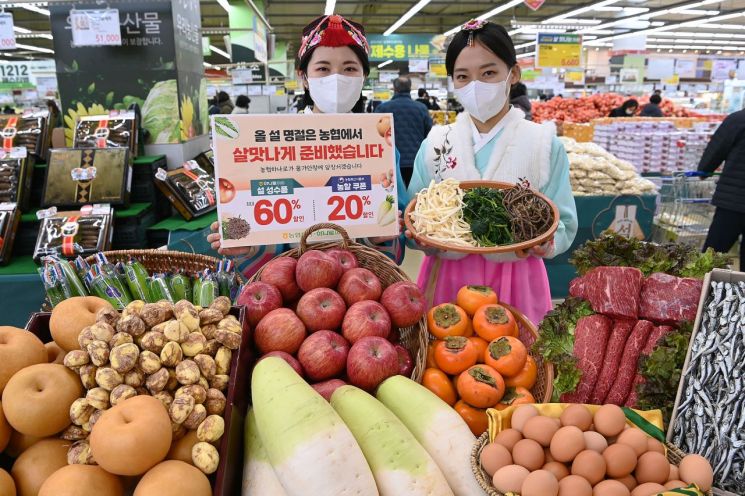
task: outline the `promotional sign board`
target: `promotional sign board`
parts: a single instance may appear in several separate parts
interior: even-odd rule
[[[72,29],[72,38],[73,46],[79,47],[86,46],[121,46],[122,44],[119,21],[119,11],[116,9],[103,9],[80,10],[74,9],[70,11],[70,21]]]
[[[352,238],[399,235],[392,115],[388,114],[315,114],[275,115],[237,115],[212,117],[212,127],[216,180],[219,185],[218,214],[223,248],[298,242],[303,232],[313,224],[330,222],[342,226]],[[333,231],[320,231],[311,240],[330,240],[339,236]]]
[[[537,54],[536,67],[547,68],[577,68],[581,67],[582,41],[582,36],[578,34],[538,34],[536,50]]]
[[[412,58],[427,58],[436,52],[436,47],[432,44],[433,36],[429,35],[407,34],[405,35],[397,34],[387,36],[381,35],[369,35],[368,40],[370,47],[370,62],[391,60],[398,61],[407,61]]]
[[[16,44],[14,31],[13,16],[9,13],[0,13],[0,50],[10,50],[16,48]]]

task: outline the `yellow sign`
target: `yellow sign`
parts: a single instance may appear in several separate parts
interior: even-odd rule
[[[289,80],[284,82],[284,86],[286,90],[290,91],[297,90],[298,88],[298,81],[296,80]]]
[[[284,96],[286,93],[286,91],[284,87],[278,87],[275,92],[275,95],[278,96]]]
[[[576,68],[581,67],[582,39],[580,34],[539,34],[537,42],[537,55],[536,67],[547,68]]]
[[[537,76],[538,76],[538,72],[532,69],[525,69],[521,71],[521,80],[527,82],[531,82],[535,81]]]
[[[390,91],[388,90],[375,90],[373,94],[373,98],[374,100],[378,100],[385,101],[390,99]]]
[[[680,77],[678,74],[674,74],[671,76],[663,80],[663,83],[667,85],[678,85],[680,82]]]
[[[430,74],[435,77],[442,78],[446,78],[447,76],[446,65],[442,63],[430,63]]]
[[[585,83],[585,74],[584,70],[566,71],[564,77],[565,82],[569,82],[580,85]]]

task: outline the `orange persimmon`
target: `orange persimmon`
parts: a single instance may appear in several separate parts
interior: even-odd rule
[[[475,285],[469,285],[461,287],[457,294],[456,301],[457,305],[464,309],[471,318],[480,307],[489,304],[498,304],[498,297],[495,291],[491,288],[487,286]]]
[[[488,417],[485,409],[481,409],[473,407],[461,400],[457,402],[453,408],[461,416],[475,436],[481,436],[488,428]]]
[[[468,368],[476,364],[478,357],[478,349],[475,344],[465,337],[461,336],[447,337],[435,346],[434,355],[434,359],[439,369],[448,374],[455,375],[459,374]]]
[[[506,387],[522,387],[530,390],[535,384],[537,376],[537,365],[534,359],[529,354],[526,358],[525,365],[516,375],[504,378]]]
[[[532,404],[536,403],[535,398],[529,390],[523,387],[507,387],[504,395],[500,401],[495,407],[498,410],[502,410],[510,406],[515,406],[525,404]]]
[[[425,387],[449,405],[452,406],[456,403],[457,398],[455,388],[449,377],[445,373],[440,370],[432,368],[426,368],[423,374],[422,385]]]
[[[434,358],[434,351],[435,347],[440,340],[435,340],[429,342],[427,349],[426,366],[428,368],[437,368]]]
[[[464,336],[468,330],[469,320],[464,310],[458,306],[450,303],[443,303],[430,309],[427,315],[427,320],[429,332],[437,338],[442,339],[449,336]]]
[[[485,353],[485,364],[488,365],[504,376],[515,376],[524,368],[528,354],[525,345],[518,339],[512,336],[503,336],[490,342]]]
[[[488,342],[482,338],[478,336],[474,336],[467,338],[473,342],[476,347],[478,351],[477,363],[484,363],[485,352],[488,346]]]
[[[473,336],[474,335],[474,331],[471,319],[469,318],[468,320],[468,324],[466,330],[463,335],[465,337],[469,338]]]
[[[474,315],[473,320],[474,332],[489,342],[499,337],[506,336],[517,336],[517,325],[514,317],[511,312],[502,306],[497,304],[489,304],[480,307]]]
[[[479,408],[487,408],[495,406],[503,397],[505,390],[504,381],[501,375],[493,368],[487,365],[475,365],[460,374],[457,383],[457,390],[460,397],[463,401],[472,406]]]

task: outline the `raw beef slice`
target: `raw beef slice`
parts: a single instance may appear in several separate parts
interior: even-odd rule
[[[654,351],[657,346],[657,343],[666,335],[674,330],[674,328],[669,326],[657,326],[652,330],[642,351],[640,356],[649,356]],[[638,371],[640,366],[638,363],[637,368],[637,373],[634,379],[630,393],[624,403],[624,406],[631,407],[637,407],[638,397],[637,387],[646,381]]]
[[[628,320],[615,321],[614,326],[607,345],[607,350],[604,359],[601,372],[594,389],[589,399],[589,404],[601,404],[605,398],[614,382],[623,353],[625,344],[636,322]]]
[[[631,390],[637,371],[638,361],[641,353],[650,335],[654,328],[654,324],[648,321],[640,320],[634,327],[625,345],[624,350],[616,376],[612,386],[604,401],[605,404],[613,404],[623,406]]]
[[[573,353],[578,360],[578,366],[582,373],[577,389],[572,393],[566,393],[561,396],[561,401],[571,403],[587,403],[603,366],[604,357],[608,341],[612,328],[612,321],[607,317],[598,314],[582,318],[578,321],[575,331],[575,337]]]
[[[639,317],[645,319],[660,323],[673,323],[687,320],[691,321],[695,320],[703,281],[690,278],[681,278],[662,273],[654,273],[644,281],[641,292],[641,298],[639,308]]]
[[[583,298],[589,301],[594,311],[615,318],[636,320],[638,316],[639,300],[644,275],[638,269],[630,267],[596,267],[581,277],[571,281],[569,291],[571,296]]]

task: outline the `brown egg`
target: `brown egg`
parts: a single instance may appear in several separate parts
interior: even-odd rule
[[[16,496],[17,492],[16,491],[15,483],[12,477],[4,470],[0,468],[0,495],[7,496]]]
[[[648,451],[652,451],[657,452],[664,455],[666,454],[665,448],[662,443],[661,443],[657,440],[653,438],[649,437],[647,440],[648,444]]]
[[[631,492],[631,496],[652,496],[657,494],[665,490],[664,486],[656,483],[643,483],[638,486]]]
[[[530,405],[521,405],[512,413],[511,420],[511,427],[517,430],[522,433],[523,432],[523,428],[528,419],[538,416],[539,414],[538,410],[534,406]]]
[[[569,475],[569,470],[565,464],[556,461],[552,461],[545,464],[542,469],[551,472],[555,476],[558,481],[560,481]]]
[[[500,444],[504,446],[511,451],[517,442],[523,439],[522,434],[517,429],[511,428],[502,431],[495,436],[494,443]]]
[[[41,363],[26,367],[15,374],[8,382],[3,392],[2,399],[4,412],[8,421],[15,430],[32,436],[45,437],[58,433],[70,425],[70,406],[78,398],[82,396],[82,387],[79,376],[62,365],[56,364]]]
[[[631,446],[635,452],[636,456],[638,457],[648,451],[648,439],[651,439],[642,430],[635,428],[631,428],[622,432],[615,441],[620,444],[625,444]]]
[[[587,480],[580,476],[576,475],[569,475],[561,480],[559,483],[559,491],[558,496],[592,496],[593,492],[593,488]]]
[[[689,484],[695,484],[704,491],[708,491],[711,487],[713,482],[713,473],[711,465],[706,458],[696,454],[691,454],[684,457],[678,467],[679,471],[680,479]]]
[[[544,465],[545,459],[543,450],[539,444],[535,441],[530,439],[523,439],[516,444],[512,451],[512,455],[514,463],[524,467],[531,471],[538,470]]]
[[[51,335],[55,342],[65,351],[79,349],[78,336],[84,328],[95,323],[98,310],[102,308],[114,308],[106,300],[92,296],[85,297],[72,297],[61,302],[53,309],[49,324]]]
[[[184,436],[177,440],[172,441],[171,447],[165,459],[182,461],[193,465],[192,454],[192,447],[199,442],[196,429],[187,432]]]
[[[603,480],[593,487],[593,496],[629,496],[631,491],[622,483],[615,480]]]
[[[171,419],[160,401],[150,396],[140,395],[128,399],[107,410],[95,424],[89,437],[91,450],[96,461],[105,471],[120,475],[138,475],[144,473],[164,459],[170,449],[172,437]]]
[[[583,435],[585,442],[586,448],[598,452],[596,453],[602,454],[604,450],[608,447],[608,443],[606,439],[600,434],[594,431],[585,431]]]
[[[556,461],[552,455],[551,456],[550,448],[544,448],[544,453],[545,461],[546,463],[550,462],[554,462]]]
[[[585,478],[593,486],[605,478],[606,470],[606,465],[605,460],[602,455],[592,450],[585,450],[578,454],[573,461],[570,472],[574,475],[579,475]]]
[[[689,484],[685,483],[684,481],[678,480],[670,480],[664,484],[665,489],[674,489],[687,487]]]
[[[679,471],[678,467],[674,464],[670,464],[670,472],[668,476],[668,480],[671,481],[676,480],[680,480]]]
[[[650,482],[661,484],[667,481],[670,469],[669,464],[665,456],[659,453],[652,451],[644,454],[639,458],[635,472],[635,477],[638,483],[642,484]]]
[[[517,493],[522,489],[522,485],[524,481],[530,473],[526,468],[518,465],[509,465],[500,469],[494,474],[493,483],[496,489],[502,493],[506,493],[510,492]]]
[[[555,476],[551,472],[544,470],[538,470],[529,474],[524,481],[520,492],[521,496],[557,496],[559,489],[559,483]]]
[[[42,342],[32,333],[23,329],[7,326],[0,326],[0,394],[12,376],[20,370],[30,365],[42,363],[46,363],[47,359],[47,353]]]
[[[593,414],[583,405],[574,404],[566,408],[561,414],[560,419],[562,426],[574,426],[583,431],[587,431],[590,427],[593,421]]]
[[[595,413],[593,419],[594,426],[596,431],[606,437],[611,437],[616,436],[622,432],[626,423],[626,418],[624,412],[619,406],[609,404],[601,406]]]
[[[151,469],[144,475],[134,491],[134,496],[210,496],[212,492],[209,481],[201,471],[193,466],[180,461],[171,460],[162,462]]]
[[[50,438],[38,441],[32,446],[25,450],[15,461],[11,470],[11,474],[16,484],[17,491],[19,496],[36,496],[45,480],[59,469],[67,465],[67,453],[71,442]]]
[[[38,496],[124,496],[121,480],[97,466],[87,465],[68,465],[53,473],[44,483],[39,491]]]
[[[559,429],[552,438],[550,445],[550,450],[551,454],[556,461],[563,462],[571,462],[577,454],[586,449],[584,436],[582,430],[575,426],[566,426]]]
[[[624,444],[615,444],[610,446],[603,452],[603,456],[606,462],[606,472],[609,477],[616,478],[625,477],[633,472],[637,464],[637,457],[632,447]]]
[[[513,464],[512,456],[507,448],[500,444],[494,443],[489,443],[482,451],[480,457],[481,465],[488,474],[493,477],[497,470],[505,466]]]
[[[634,489],[637,485],[637,482],[633,475],[628,475],[625,477],[614,479],[624,484],[630,491]]]
[[[544,447],[549,447],[554,434],[558,431],[559,428],[552,418],[541,416],[536,416],[527,420],[523,428],[523,434],[525,438],[534,440]]]

